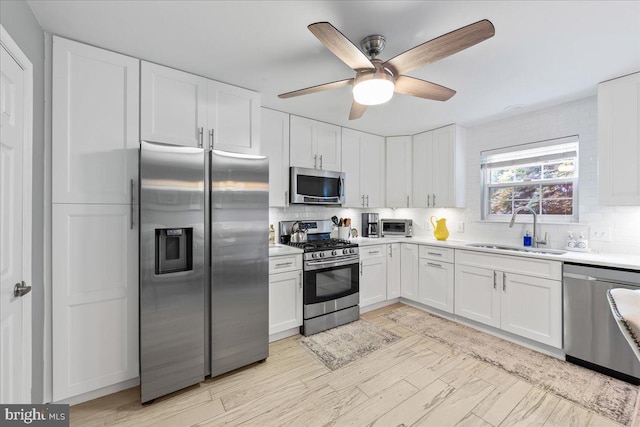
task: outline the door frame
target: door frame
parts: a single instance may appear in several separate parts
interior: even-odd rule
[[[2,25],[0,25],[0,43],[16,61],[24,71],[25,80],[24,105],[23,160],[22,168],[23,176],[23,191],[22,195],[23,213],[23,269],[22,276],[24,281],[33,288],[32,277],[32,165],[33,139],[33,65]],[[22,375],[23,381],[23,395],[21,399],[26,403],[32,402],[32,313],[32,298],[33,292],[22,297],[23,310],[22,323],[22,353],[24,362]]]

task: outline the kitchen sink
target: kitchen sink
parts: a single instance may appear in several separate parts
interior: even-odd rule
[[[566,253],[566,251],[550,249],[530,248],[521,247],[504,245],[497,244],[481,243],[472,243],[465,246],[481,248],[510,251],[516,252],[527,253],[532,253],[552,255],[561,255]]]

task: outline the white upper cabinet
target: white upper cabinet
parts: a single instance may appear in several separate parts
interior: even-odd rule
[[[208,80],[208,128],[213,131],[213,149],[246,154],[258,154],[260,150],[260,94],[230,85]]]
[[[141,139],[146,140],[179,145],[209,148],[213,142],[213,148],[221,150],[247,154],[258,154],[260,147],[260,97],[258,93],[218,82],[185,72],[143,61],[141,71]]]
[[[402,136],[398,137],[386,137],[386,207],[393,208],[405,208],[411,206],[412,171],[412,141],[410,136]]]
[[[288,207],[289,176],[289,115],[285,113],[263,108],[261,110],[261,147],[260,152],[269,158],[269,206],[274,207]]]
[[[422,133],[413,137],[413,207],[464,207],[465,187],[465,158],[464,129],[456,125],[450,125],[445,127]]]
[[[133,198],[132,181],[138,179],[139,89],[139,60],[119,54],[53,36],[52,89],[52,203],[82,203],[129,204]]]
[[[207,93],[207,79],[191,74],[170,68],[142,61],[141,70],[141,140],[197,147],[203,145],[203,138],[207,138],[207,112],[208,108]]]
[[[385,142],[383,137],[353,130],[342,128],[342,171],[346,173],[345,183],[346,207],[359,207],[370,208],[384,207],[385,200],[384,196],[385,172],[384,156]]]
[[[603,205],[640,205],[640,73],[635,73],[620,78],[601,83],[598,87],[598,101],[599,177],[599,202]]]
[[[300,167],[337,171],[341,171],[341,158],[342,148],[341,127],[296,116],[291,116],[290,121],[290,165]]]

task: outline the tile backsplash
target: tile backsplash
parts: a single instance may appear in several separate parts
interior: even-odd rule
[[[439,218],[446,218],[451,239],[456,239],[519,245],[526,229],[532,232],[530,218],[523,217],[524,222],[517,222],[512,229],[507,224],[481,221],[480,151],[573,135],[579,135],[579,224],[539,224],[539,234],[541,238],[547,231],[549,238],[548,248],[560,248],[565,247],[569,230],[577,238],[581,232],[588,239],[594,252],[640,255],[640,206],[599,206],[598,201],[597,162],[597,100],[594,96],[497,121],[467,128],[466,191],[466,208],[453,209],[443,208],[362,209],[313,206],[292,206],[285,208],[270,208],[269,219],[277,228],[278,221],[300,219],[328,219],[333,215],[352,218],[352,226],[361,232],[361,212],[378,212],[381,218],[411,218],[414,224],[414,236],[432,236],[429,218],[433,215]],[[589,233],[598,233],[598,239],[607,241],[594,240]],[[602,232],[610,235],[602,239]]]

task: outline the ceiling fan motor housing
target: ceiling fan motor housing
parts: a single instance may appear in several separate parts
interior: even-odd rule
[[[366,37],[362,40],[360,44],[364,52],[372,59],[379,55],[384,48],[386,44],[386,40],[384,36],[380,35],[371,35]]]

